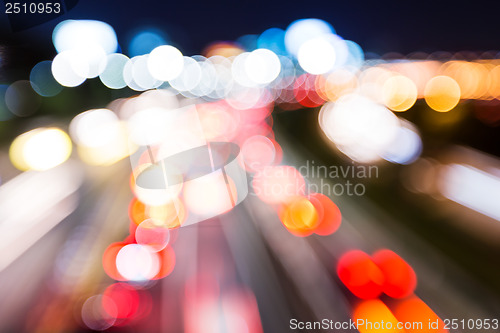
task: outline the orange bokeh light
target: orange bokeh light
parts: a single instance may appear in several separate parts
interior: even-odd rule
[[[214,56],[222,56],[227,58],[236,56],[244,51],[243,50],[243,49],[238,46],[234,43],[228,42],[215,42],[207,47],[202,53],[208,58]]]
[[[305,197],[297,197],[285,204],[281,208],[280,214],[280,219],[285,227],[294,235],[303,237],[310,235],[319,224],[319,217],[315,206]]]
[[[395,316],[401,322],[422,322],[426,332],[430,332],[443,333],[448,332],[443,321],[438,317],[432,309],[419,298],[415,296],[411,297],[411,298],[400,301],[393,307],[391,307]],[[415,329],[407,329],[407,333],[421,333],[423,330]],[[429,327],[429,323],[434,323],[437,322],[436,327]]]
[[[320,217],[319,222],[317,226],[314,230],[314,233],[324,236],[329,235],[335,232],[340,226],[342,218],[340,210],[337,206],[331,199],[324,195],[320,193],[315,193],[308,195],[311,202],[315,207]]]
[[[460,87],[456,81],[452,78],[448,76],[436,76],[428,81],[424,92],[425,100],[429,106],[434,110],[440,112],[445,112],[449,111],[455,107],[460,100],[461,92]]]
[[[382,301],[378,300],[368,300],[360,302],[355,308],[353,312],[353,319],[357,325],[357,329],[362,333],[372,333],[385,332],[389,333],[404,332],[406,330],[398,328],[398,320],[386,305]]]
[[[130,220],[134,222],[137,226],[138,225],[148,218],[147,214],[146,213],[146,205],[140,201],[136,198],[133,198],[130,203],[129,206],[129,216]]]

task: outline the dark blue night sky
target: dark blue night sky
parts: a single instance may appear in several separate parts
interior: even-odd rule
[[[187,54],[198,54],[210,43],[217,40],[234,40],[245,34],[258,34],[271,27],[285,28],[296,19],[313,17],[322,19],[332,24],[340,36],[358,42],[364,50],[381,54],[392,52],[406,54],[417,51],[431,52],[438,51],[483,51],[500,49],[500,27],[498,20],[500,6],[498,2],[475,1],[469,4],[461,2],[420,1],[416,2],[402,1],[397,2],[383,1],[337,1],[299,0],[282,1],[249,0],[233,1],[228,0],[208,1],[135,1],[81,0],[67,13],[48,22],[21,32],[14,33],[9,29],[4,13],[2,29],[4,41],[14,41],[42,49],[46,52],[52,52],[50,40],[51,31],[56,24],[65,19],[93,19],[105,21],[115,27],[120,43],[125,43],[135,30],[142,27],[155,27],[169,35],[172,42]],[[76,0],[66,1],[68,5]]]

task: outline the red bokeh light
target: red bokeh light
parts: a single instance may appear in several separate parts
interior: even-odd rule
[[[417,282],[417,278],[415,272],[409,264],[394,252],[389,250],[380,250],[373,254],[372,257],[374,261],[382,271],[385,277],[383,288],[383,292],[389,296],[395,298],[403,298],[412,294],[416,288]]]
[[[362,299],[372,299],[378,297],[382,292],[382,288],[384,281],[384,276],[381,270],[373,261],[369,255],[359,250],[354,250],[346,253],[341,257],[337,265],[337,273],[340,279],[344,284],[353,294]]]
[[[316,107],[321,105],[325,102],[317,92],[315,84],[316,79],[314,75],[303,74],[297,78],[294,84],[294,94],[297,101],[303,106],[311,108]]]
[[[107,287],[103,294],[113,300],[117,309],[113,309],[117,319],[124,319],[133,318],[137,311],[139,307],[139,303],[140,299],[138,292],[131,286],[125,283],[116,283]],[[109,313],[106,305],[104,302],[103,306],[104,310]]]

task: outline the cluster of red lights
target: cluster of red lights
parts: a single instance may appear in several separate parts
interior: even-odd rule
[[[416,288],[417,282],[416,275],[411,266],[393,251],[387,250],[382,250],[378,251],[371,256],[360,250],[354,250],[344,254],[340,259],[337,266],[337,272],[340,279],[349,290],[356,296],[362,299],[371,299],[379,297],[383,293],[394,298],[403,298],[412,294]]]
[[[353,317],[355,321],[359,320],[364,325],[358,326],[358,330],[362,333],[378,332],[381,328],[377,326],[383,321],[387,324],[381,331],[402,332],[437,332],[442,333],[447,332],[444,323],[428,305],[414,294],[417,283],[417,278],[413,269],[406,261],[393,251],[387,249],[383,249],[376,252],[371,256],[360,250],[354,250],[344,253],[337,263],[337,273],[341,281],[354,295],[360,299],[356,304],[353,311]],[[384,302],[379,298],[383,293],[393,299],[389,299]],[[365,323],[377,323],[374,327]],[[388,329],[389,324],[393,329]]]

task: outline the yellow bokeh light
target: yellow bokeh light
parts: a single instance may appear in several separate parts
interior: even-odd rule
[[[306,233],[310,232],[319,225],[319,219],[318,214],[314,206],[307,198],[303,197],[297,197],[292,199],[290,203],[286,204],[283,210],[280,215],[283,223],[288,229],[300,233]]]
[[[416,101],[417,97],[417,88],[414,82],[407,77],[402,75],[397,75],[388,79],[385,83],[383,87],[383,100],[385,105],[389,108],[394,111],[405,111],[412,107]]]
[[[455,80],[448,76],[435,76],[426,85],[424,93],[425,99],[430,108],[436,111],[443,112],[449,111],[455,107],[458,103],[460,99],[460,88],[458,84]]]
[[[37,170],[41,171],[50,169],[66,161],[70,156],[72,149],[72,142],[68,135],[60,129],[56,128],[38,128],[17,136],[12,143],[9,150],[9,156],[12,163],[15,167],[23,171],[32,170]]]
[[[18,169],[24,171],[29,170],[29,167],[26,162],[23,155],[23,149],[26,143],[32,135],[31,131],[18,136],[13,141],[10,146],[9,153],[9,157],[13,165]]]
[[[315,208],[310,201],[305,198],[303,198],[292,203],[290,207],[290,214],[291,218],[295,225],[302,226],[308,228],[312,228],[316,226],[318,222],[318,216]]]

